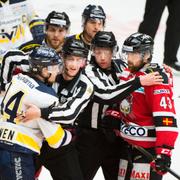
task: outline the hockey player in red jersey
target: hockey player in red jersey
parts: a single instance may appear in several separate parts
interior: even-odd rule
[[[122,49],[122,51],[127,59],[128,67],[120,76],[121,81],[126,81],[133,77],[143,75],[157,70],[162,76],[164,80],[162,84],[151,86],[145,86],[135,90],[132,94],[122,101],[120,103],[119,112],[113,113],[115,111],[108,110],[105,115],[113,115],[120,118],[122,121],[120,128],[120,136],[124,138],[128,143],[132,145],[131,153],[127,154],[126,158],[120,160],[119,175],[119,180],[123,180],[128,179],[132,180],[136,179],[157,180],[161,180],[163,174],[167,172],[165,168],[170,166],[171,162],[171,156],[178,133],[177,130],[176,116],[173,97],[172,77],[168,76],[162,68],[157,64],[150,64],[153,52],[153,40],[149,35],[138,33],[134,33],[125,40]],[[150,163],[139,151],[132,146],[134,145],[139,146],[144,148],[157,157],[156,160]],[[149,165],[153,163],[153,168]]]

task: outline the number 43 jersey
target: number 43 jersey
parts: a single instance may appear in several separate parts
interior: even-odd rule
[[[120,114],[123,121],[120,130],[121,136],[129,142],[129,143],[141,146],[145,148],[156,147],[162,147],[164,146],[173,147],[178,134],[175,109],[174,104],[172,86],[171,79],[163,71],[161,74],[163,77],[164,81],[162,84],[151,86],[145,86],[140,88],[136,90],[129,96],[120,103]],[[121,80],[126,81],[135,76],[139,76],[147,74],[144,68],[139,71],[133,74],[127,69],[121,74]]]
[[[71,134],[67,131],[63,130],[59,124],[53,123],[48,121],[41,118],[32,120],[27,122],[20,122],[16,117],[17,113],[21,113],[21,112],[25,111],[27,104],[33,104],[39,107],[39,108],[43,108],[48,107],[55,103],[58,103],[58,99],[55,92],[52,88],[47,86],[42,82],[38,80],[22,74],[17,74],[19,75],[14,76],[11,82],[8,87],[5,95],[1,105],[1,114],[2,116],[0,122],[0,147],[16,151],[32,153],[33,152],[39,153],[41,148],[42,142],[45,139],[51,147],[56,148],[62,145],[68,144],[71,139]]]

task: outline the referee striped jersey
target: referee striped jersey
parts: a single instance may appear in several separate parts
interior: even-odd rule
[[[92,100],[91,98],[91,101],[85,109],[80,115],[78,119],[78,123],[80,127],[94,128],[98,128],[104,113],[108,106],[119,102],[126,97],[133,91],[141,86],[140,83],[139,79],[136,78],[128,81],[129,82],[124,83],[120,83],[119,78],[118,78],[121,73],[126,66],[126,64],[122,61],[119,59],[115,59],[117,60],[112,60],[112,65],[111,70],[104,70],[99,67],[95,62],[94,59],[90,64],[86,66],[85,71],[85,75],[90,79],[94,86],[94,95]]]
[[[125,66],[123,62],[119,60],[115,60],[112,65],[113,67],[111,72],[104,72],[94,64],[92,65],[90,64],[86,66],[85,70],[77,75],[73,80],[71,85],[63,89],[62,89],[60,97],[60,105],[56,107],[57,106],[52,106],[49,108],[41,109],[41,113],[42,117],[51,121],[67,124],[74,123],[77,118],[77,123],[81,126],[97,128],[98,120],[106,109],[108,105],[113,103],[118,102],[124,98],[133,91],[141,86],[138,78],[128,81],[127,83],[121,84],[119,82],[118,74],[120,74]]]
[[[29,55],[19,50],[11,50],[7,52],[3,58],[2,62],[1,75],[1,90],[5,90],[5,85],[11,81],[14,69],[19,66],[20,68],[23,72],[27,72],[29,68],[28,56]]]
[[[1,90],[5,90],[5,85],[11,81],[13,73],[14,73],[14,70],[16,75],[19,71],[22,72],[28,72],[29,68],[28,55],[35,47],[38,47],[42,45],[45,46],[47,46],[46,42],[44,41],[40,43],[37,43],[34,39],[23,44],[17,49],[7,51],[3,58],[2,62],[1,75]],[[16,72],[16,70],[18,70],[17,73]]]
[[[58,91],[59,101],[59,105],[57,106],[52,106],[48,108],[41,109],[41,116],[46,119],[48,119],[55,122],[63,124],[73,124],[74,122],[77,118],[79,114],[87,105],[92,98],[93,97],[94,87],[91,81],[80,71],[73,80],[67,84],[65,84],[63,88],[61,87],[64,80],[63,81],[62,75],[57,76],[56,80],[57,82],[58,83],[54,84],[54,89],[56,85],[56,91]]]

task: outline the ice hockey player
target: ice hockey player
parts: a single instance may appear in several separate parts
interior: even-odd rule
[[[88,4],[90,5],[86,6],[82,14],[82,25],[83,31],[79,34],[74,35],[76,39],[78,39],[82,40],[88,49],[90,49],[91,43],[92,40],[95,35],[98,31],[102,31],[104,29],[106,20],[106,15],[102,6],[98,5],[94,5]]]
[[[79,129],[82,135],[76,139],[76,143],[78,139],[79,154],[83,161],[81,166],[83,173],[85,179],[92,178],[95,174],[97,170],[104,162],[108,162],[106,167],[110,168],[109,166],[109,162],[112,162],[112,171],[106,170],[108,168],[104,168],[106,176],[112,178],[112,177],[117,178],[118,172],[119,156],[116,156],[120,151],[115,148],[115,144],[111,149],[109,145],[114,144],[107,140],[105,135],[101,131],[99,128],[99,121],[102,119],[95,119],[101,117],[101,115],[98,116],[98,112],[103,113],[103,107],[100,105],[104,105],[105,109],[107,103],[112,103],[113,101],[117,101],[116,98],[123,99],[123,97],[137,88],[141,86],[139,78],[131,80],[125,84],[119,84],[119,80],[117,77],[117,85],[114,80],[111,83],[112,77],[108,72],[109,66],[112,59],[111,59],[116,41],[114,36],[112,32],[98,32],[95,41],[95,49],[101,51],[102,47],[102,56],[96,51],[98,60],[102,59],[102,61],[105,61],[104,66],[103,66],[101,62],[97,61],[99,65],[92,61],[92,65],[86,65],[85,70],[86,76],[84,76],[84,70],[82,75],[73,78],[73,82],[76,78],[76,82],[71,85],[73,89],[68,93],[69,91],[65,89],[61,90],[62,96],[61,101],[66,103],[59,106],[52,106],[48,108],[44,109],[40,109],[33,106],[29,107],[25,113],[27,117],[23,120],[30,120],[40,116],[51,121],[67,124],[73,123],[75,120],[76,124],[82,129]],[[72,52],[77,53],[76,47],[83,41],[77,39],[78,43],[74,43],[73,47],[63,46],[65,53],[70,54]],[[92,148],[95,153],[93,143],[96,139],[97,141],[107,145],[102,146],[99,142],[96,152],[97,158],[91,158],[95,155],[91,150]],[[113,67],[113,77],[117,74],[121,72],[120,65],[116,64],[120,61],[117,61]],[[69,68],[65,69],[65,76],[69,73],[71,73],[71,77],[76,68],[69,64]],[[149,78],[141,77],[141,82],[142,84],[151,82],[155,78],[149,76]],[[111,159],[105,157],[111,154],[115,159]],[[90,85],[93,81],[91,88],[87,89],[89,82],[90,78]],[[65,62],[69,60],[69,61],[74,59],[66,57]],[[107,56],[106,59],[102,58],[105,52]],[[86,143],[88,143],[86,147],[80,145]],[[83,136],[90,140],[86,142]],[[107,151],[102,152],[105,148],[107,148]],[[88,137],[92,135],[92,140]],[[68,94],[70,95],[70,98],[67,98]],[[64,45],[68,42],[68,38]],[[101,68],[105,68],[104,72]],[[115,151],[116,155],[112,155]],[[108,151],[113,149],[113,152]],[[118,143],[120,141],[116,138]],[[106,70],[108,74],[106,76]],[[87,165],[85,163],[87,159]],[[114,164],[116,160],[117,164]],[[122,63],[122,68],[124,67]],[[82,115],[80,114],[82,111]]]
[[[27,72],[29,67],[28,56],[28,52],[31,52],[32,48],[39,47],[41,44],[45,46],[50,47],[54,49],[59,52],[61,49],[64,42],[64,40],[69,31],[70,23],[70,21],[68,15],[64,12],[59,12],[53,11],[48,14],[48,15],[45,21],[46,36],[43,42],[34,40],[28,42],[20,46],[19,50],[12,50],[7,52],[4,57],[2,61],[1,80],[1,90],[3,91],[5,90],[5,86],[11,79],[13,74],[17,74],[19,72],[24,71],[22,72]],[[13,70],[16,69],[16,71]]]
[[[121,152],[122,142],[114,135],[113,128],[113,124],[104,123],[102,119],[104,115],[104,112],[108,106],[108,104],[112,104],[118,101],[118,99],[123,99],[131,92],[138,88],[139,84],[138,79],[133,79],[125,84],[121,83],[118,77],[122,72],[125,67],[125,63],[118,59],[113,59],[114,54],[117,52],[117,43],[114,35],[112,32],[104,31],[97,32],[92,41],[92,55],[90,63],[85,68],[85,74],[87,75],[94,85],[94,95],[92,100],[78,118],[78,127],[79,137],[78,135],[76,143],[79,154],[80,163],[83,174],[85,180],[92,180],[98,170],[101,166],[105,179],[110,180],[117,180],[119,163],[119,159]],[[144,85],[142,81],[141,84]]]
[[[45,139],[51,148],[58,148],[69,143],[71,139],[71,133],[63,129],[59,124],[52,123],[41,118],[36,119],[30,122],[21,122],[17,117],[17,113],[20,116],[24,116],[23,112],[25,107],[25,103],[32,103],[36,104],[40,108],[48,107],[53,104],[59,102],[56,94],[54,90],[48,85],[48,81],[59,72],[59,67],[61,60],[58,54],[53,49],[45,47],[41,47],[33,50],[29,56],[30,68],[29,75],[17,74],[19,75],[14,76],[7,89],[6,94],[2,102],[1,107],[1,113],[2,117],[0,121],[0,179],[13,180],[21,179],[24,180],[30,179],[34,179],[35,173],[34,156],[40,153],[42,143]]]
[[[122,120],[120,128],[120,136],[124,138],[132,147],[120,162],[119,179],[123,180],[127,179],[138,179],[161,180],[163,174],[167,173],[166,167],[170,167],[171,161],[172,149],[174,149],[174,145],[178,134],[175,110],[173,96],[172,77],[167,74],[158,64],[151,64],[154,40],[151,37],[145,34],[138,33],[134,33],[125,40],[123,44],[122,51],[127,59],[128,67],[121,75],[121,81],[127,81],[133,77],[138,77],[149,73],[158,71],[163,76],[163,81],[161,84],[150,86],[145,86],[138,89],[120,103],[119,112],[117,111],[108,110],[105,114],[114,115]],[[144,148],[149,152],[157,158],[151,163],[148,158],[139,151],[133,146],[139,146]]]
[[[67,14],[64,12],[51,11],[48,15],[45,20],[45,37],[42,41],[38,41],[38,43],[36,40],[30,41],[22,45],[18,48],[24,52],[29,52],[32,48],[33,50],[33,46],[37,46],[35,45],[38,44],[50,47],[54,49],[58,52],[60,52],[61,49],[65,39],[68,34],[69,34],[70,26],[71,23]]]

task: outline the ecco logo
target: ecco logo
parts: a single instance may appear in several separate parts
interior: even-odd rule
[[[143,127],[133,126],[124,124],[120,126],[122,127],[120,128],[121,132],[127,135],[132,136],[147,136],[148,132],[147,134],[147,129]]]

